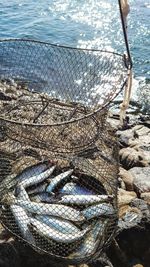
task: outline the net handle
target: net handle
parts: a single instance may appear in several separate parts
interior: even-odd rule
[[[128,0],[118,0],[122,25],[123,33],[126,47],[127,55],[127,57],[125,54],[126,62],[125,60],[128,70],[128,76],[125,87],[124,98],[122,103],[120,106],[120,125],[124,127],[126,115],[126,111],[129,105],[131,95],[132,83],[133,76],[132,73],[132,61],[130,51],[127,34],[127,16],[129,12],[129,9]]]
[[[128,40],[127,33],[127,29],[126,31],[127,27],[126,18],[128,14],[129,10],[129,6],[127,0],[118,0],[119,7],[121,19],[122,26],[124,38],[126,47],[127,55],[127,63],[128,69],[132,69],[132,61],[130,51]]]

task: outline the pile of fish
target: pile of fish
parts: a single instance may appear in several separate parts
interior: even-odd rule
[[[87,188],[83,186],[80,180],[80,176],[75,173],[74,169],[70,169],[58,171],[58,167],[52,163],[44,162],[26,169],[20,174],[15,177],[16,184],[12,191],[5,195],[3,208],[8,226],[14,233],[21,237],[32,246],[36,248],[57,256],[66,257],[69,259],[80,258],[90,255],[93,255],[101,245],[105,243],[106,239],[105,235],[110,224],[111,218],[117,215],[113,204],[114,195],[96,194],[92,188]]]

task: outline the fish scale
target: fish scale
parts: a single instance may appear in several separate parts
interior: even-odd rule
[[[41,173],[37,175],[33,176],[32,175],[29,179],[28,177],[19,183],[19,185],[20,185],[26,188],[27,187],[32,186],[32,185],[40,183],[49,177],[53,172],[56,167],[57,166],[54,166]]]
[[[34,245],[35,243],[35,241],[30,231],[29,230],[28,225],[30,221],[30,219],[27,214],[23,208],[17,205],[11,205],[10,208],[11,211],[20,230],[23,238],[24,238],[30,243]]]
[[[67,233],[72,234],[70,233],[75,233],[80,232],[79,228],[77,228],[74,224],[69,221],[55,217],[49,216],[44,215],[44,216],[37,215],[36,218],[47,225],[55,229],[60,231],[60,232],[65,234]]]
[[[90,205],[98,203],[108,202],[112,197],[113,196],[103,195],[66,195],[68,196],[63,196],[60,198],[62,199],[57,202],[60,203],[65,204],[82,205]]]
[[[48,164],[44,163],[39,163],[41,164],[38,164],[34,166],[29,167],[27,168],[16,177],[19,182],[20,182],[27,179],[28,178],[32,177],[33,176],[38,175],[44,171],[48,168]]]
[[[46,170],[36,176],[26,177],[17,183],[17,187],[15,192],[17,197],[10,193],[8,200],[10,207],[23,238],[33,245],[38,246],[35,242],[36,238],[33,234],[32,229],[38,235],[41,241],[45,238],[50,242],[57,242],[60,246],[69,244],[72,246],[77,241],[81,241],[68,256],[69,259],[86,257],[87,255],[95,253],[101,241],[105,240],[104,233],[106,227],[105,220],[106,220],[115,213],[113,206],[110,203],[114,196],[102,194],[101,195],[95,194],[95,192],[79,184],[80,181],[78,177],[74,177],[72,174],[74,170],[70,169],[54,177],[50,177],[56,167],[56,165]],[[20,208],[21,219],[16,212],[16,207]],[[98,221],[94,225],[91,220],[94,218]],[[103,223],[100,220],[100,215],[104,219]],[[55,250],[56,243],[51,243]],[[72,209],[71,204],[76,207]]]
[[[93,191],[81,186],[76,183],[72,182],[66,184],[60,189],[60,193],[66,194],[79,195],[94,195],[95,193]]]
[[[93,205],[89,207],[84,209],[82,212],[82,213],[87,220],[89,220],[96,217],[103,216],[109,217],[115,215],[115,211],[113,207],[110,203],[101,203],[99,204]]]
[[[39,203],[28,201],[24,201],[16,199],[11,199],[10,202],[10,204],[15,204],[20,206],[26,210],[32,213],[42,215],[50,215],[66,219],[73,221],[78,221],[80,222],[85,220],[85,218],[81,213],[81,212],[76,209],[74,209],[71,207],[66,206],[61,204],[55,204]]]
[[[30,221],[30,222],[37,230],[39,234],[46,236],[46,237],[54,240],[58,242],[67,243],[72,243],[81,239],[90,229],[89,227],[86,227],[88,228],[81,231],[71,233],[71,234],[66,232],[65,234],[60,232],[61,231],[56,230],[53,228],[35,219],[31,218]]]
[[[65,172],[60,174],[52,179],[49,185],[47,186],[46,191],[47,192],[51,193],[51,192],[55,190],[57,186],[58,187],[62,182],[63,184],[66,180],[67,182],[73,172],[73,169],[72,169],[70,170],[69,170]]]

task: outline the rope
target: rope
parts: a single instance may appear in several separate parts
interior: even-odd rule
[[[130,52],[127,35],[127,16],[130,10],[130,8],[127,0],[118,0],[120,12],[122,25],[124,37],[126,48],[127,53],[126,62],[128,70],[128,77],[125,88],[124,98],[122,103],[120,106],[120,125],[123,126],[125,121],[126,115],[126,111],[129,105],[131,95],[132,81],[132,62]]]

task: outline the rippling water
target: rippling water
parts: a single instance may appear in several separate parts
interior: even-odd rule
[[[2,1],[0,0],[0,38],[7,38],[12,37],[23,38],[25,37],[74,47],[106,49],[121,52],[125,51],[125,47],[122,30],[118,5],[118,0],[55,0],[56,1],[48,0],[41,1],[25,0],[14,0]],[[128,19],[128,35],[134,66],[135,80],[136,88],[138,83],[149,83],[150,79],[150,0],[129,0],[131,10]]]

